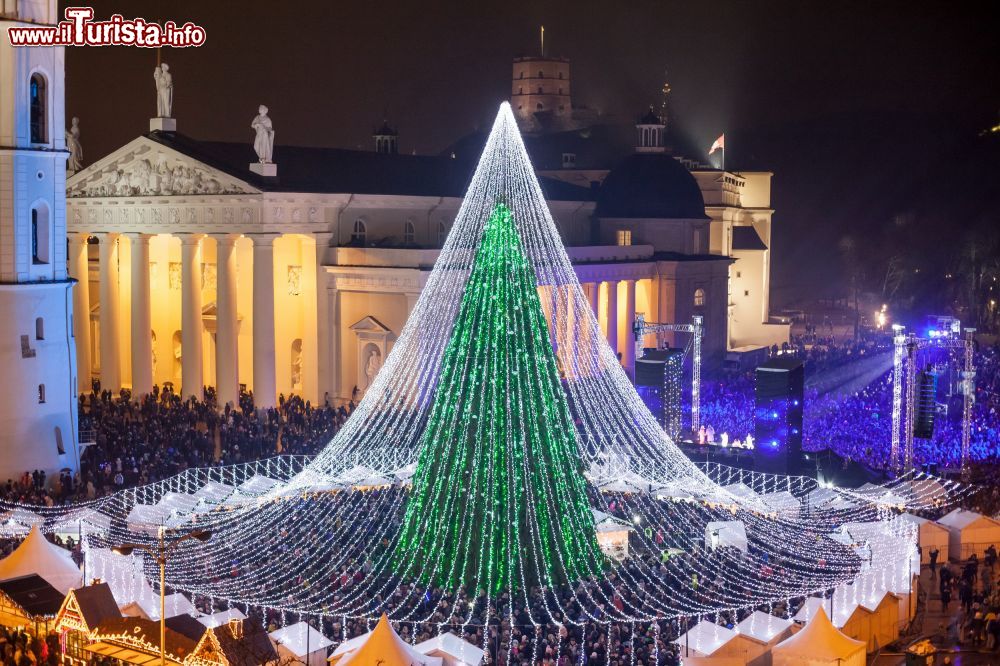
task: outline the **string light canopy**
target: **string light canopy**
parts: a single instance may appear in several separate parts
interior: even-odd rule
[[[877,496],[824,489],[842,499],[835,511],[808,504],[808,496],[819,488],[814,480],[695,465],[676,447],[640,400],[605,338],[576,277],[507,103],[501,107],[460,210],[420,298],[383,367],[350,419],[312,461],[290,458],[208,470],[189,470],[173,478],[69,509],[10,507],[38,517],[49,531],[78,527],[90,553],[124,542],[153,542],[158,525],[212,531],[212,541],[179,546],[166,574],[172,588],[233,604],[373,622],[383,613],[401,625],[430,623],[447,630],[501,622],[555,627],[646,623],[684,616],[720,617],[826,591],[859,578],[889,580],[916,546],[891,518],[899,509],[937,507],[961,490],[947,482],[918,484],[920,473],[906,474]],[[836,530],[846,522],[884,524],[886,537],[876,558],[852,537]],[[600,551],[593,512],[627,538],[627,556],[620,560]],[[708,523],[739,520],[746,528],[745,548],[716,547]],[[113,557],[89,558],[88,575],[108,580],[127,579]]]

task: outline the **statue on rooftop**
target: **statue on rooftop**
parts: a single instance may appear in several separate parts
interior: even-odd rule
[[[268,108],[264,105],[259,105],[258,114],[251,123],[251,127],[256,133],[253,145],[255,151],[261,164],[267,164],[272,163],[274,139],[274,131],[272,122],[268,115]]]

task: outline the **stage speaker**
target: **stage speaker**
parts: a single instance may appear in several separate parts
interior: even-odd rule
[[[638,394],[668,435],[676,441],[681,432],[681,405],[683,374],[683,361],[684,355],[682,349],[660,349],[646,348],[641,358],[635,360],[635,386]]]
[[[757,367],[755,375],[756,386],[754,469],[761,472],[796,475],[802,473],[802,439],[804,376],[804,367],[801,360],[786,356],[778,356]]]
[[[915,384],[916,399],[913,432],[914,438],[929,439],[933,437],[937,408],[937,385],[938,375],[928,370],[926,370],[917,374]]]

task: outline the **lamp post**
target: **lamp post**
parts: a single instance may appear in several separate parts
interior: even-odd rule
[[[116,553],[127,556],[137,549],[145,552],[152,556],[160,567],[160,666],[166,666],[165,649],[165,571],[168,557],[175,547],[184,541],[192,539],[202,542],[208,541],[211,537],[211,532],[206,530],[196,530],[180,536],[168,542],[166,538],[167,529],[162,526],[158,528],[158,543],[154,546],[131,543],[124,543],[113,549]]]

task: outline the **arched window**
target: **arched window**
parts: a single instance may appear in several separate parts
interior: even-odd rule
[[[695,307],[701,307],[705,305],[705,296],[706,298],[705,290],[701,288],[697,288],[694,293],[693,302]]]
[[[412,220],[407,220],[404,225],[403,241],[405,245],[411,245],[415,243],[415,228],[414,224]]]
[[[35,321],[36,335],[36,340],[44,340],[44,321],[42,317],[38,317]]]
[[[30,137],[32,143],[47,143],[47,86],[44,78],[40,73],[36,73],[31,76],[29,84],[30,126]]]
[[[518,95],[522,95],[523,93],[523,87],[519,87],[518,91]]]
[[[447,227],[445,222],[442,219],[438,224],[438,245],[443,247],[447,237]]]
[[[351,237],[351,243],[354,244],[364,245],[366,243],[367,233],[366,225],[363,219],[359,219],[355,220]]]
[[[48,207],[44,202],[40,202],[31,209],[31,239],[32,264],[47,264],[50,260],[50,240]]]
[[[524,71],[521,71],[519,74],[519,79],[523,79],[524,77]]]
[[[544,74],[543,71],[539,71],[538,74],[538,78],[544,78]]]
[[[558,73],[558,78],[561,79],[563,79],[563,73],[561,72]]]
[[[543,95],[543,89],[540,85],[537,89],[537,94],[541,95],[542,93]]]
[[[45,388],[45,384],[38,384],[38,400],[39,404],[46,403]]]
[[[536,106],[536,110],[538,111],[542,111],[544,107],[543,108],[543,104],[539,103]]]

